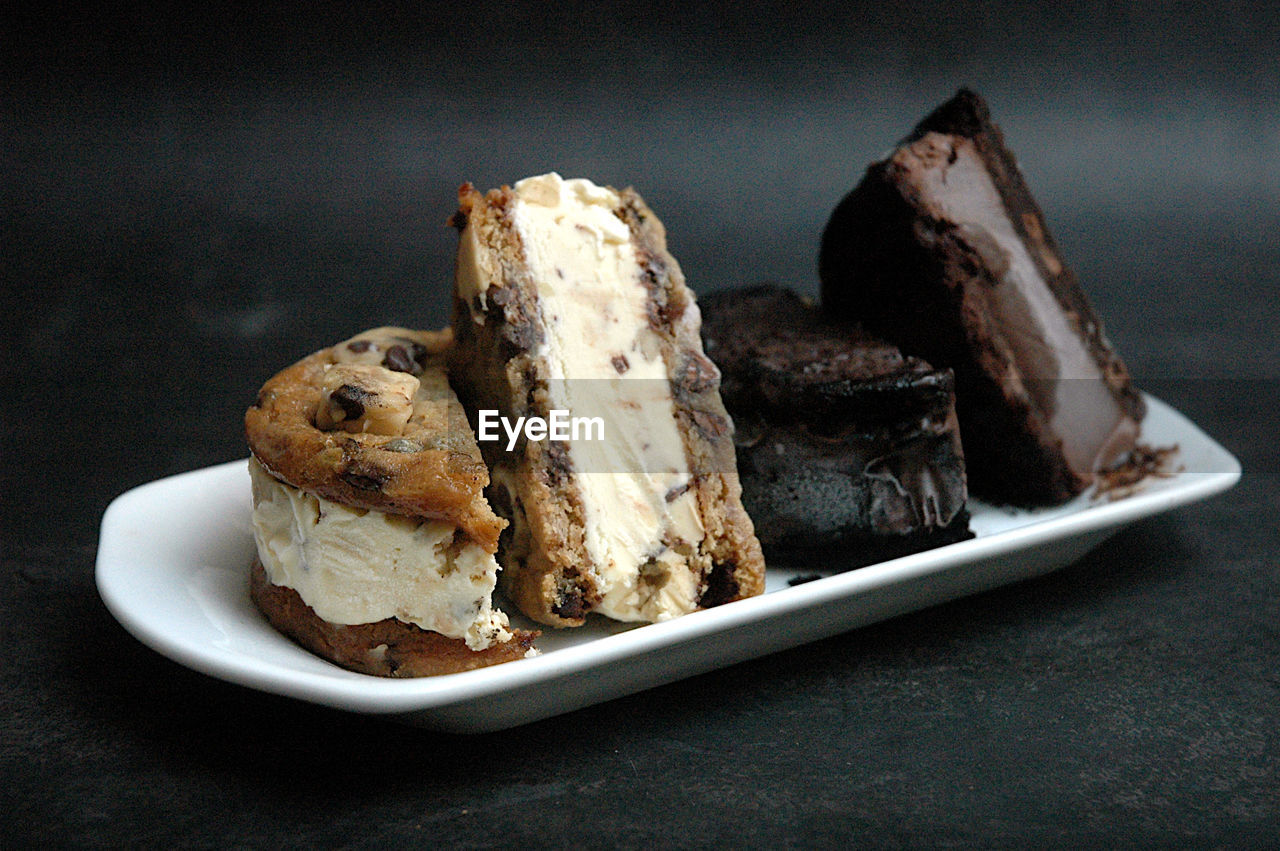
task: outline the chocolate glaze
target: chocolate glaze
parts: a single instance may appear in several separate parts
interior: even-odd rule
[[[841,568],[867,564],[969,537],[964,462],[953,405],[953,378],[950,370],[935,370],[918,358],[905,358],[895,347],[869,337],[854,327],[825,322],[814,308],[789,291],[774,285],[716,292],[701,298],[705,350],[722,371],[721,394],[736,426],[737,456],[745,506],[770,557],[783,559],[790,552],[839,547]]]
[[[977,495],[998,502],[1027,505],[1060,503],[1085,489],[1097,470],[1111,465],[1133,447],[1146,406],[1069,268],[1064,263],[1035,202],[984,101],[964,89],[922,121],[887,160],[871,165],[860,184],[836,208],[824,232],[820,260],[823,307],[834,315],[859,323],[909,352],[956,371],[959,414],[971,486]],[[953,208],[983,206],[971,192],[949,207],[939,199],[939,186],[953,193],[967,171],[994,186],[994,207],[982,212],[989,217],[957,214]],[[1016,243],[1013,252],[992,233],[993,222]]]

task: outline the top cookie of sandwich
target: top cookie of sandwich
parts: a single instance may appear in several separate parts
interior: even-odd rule
[[[385,327],[366,331],[335,346],[316,352],[267,380],[245,417],[246,437],[254,456],[276,479],[329,500],[353,507],[451,522],[492,553],[497,548],[498,535],[506,524],[492,512],[482,494],[490,479],[464,411],[449,386],[443,358],[453,339],[449,330],[434,332]]]

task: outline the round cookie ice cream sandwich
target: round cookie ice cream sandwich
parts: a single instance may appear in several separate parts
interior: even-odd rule
[[[490,479],[466,417],[450,386],[443,362],[452,334],[386,327],[371,330],[305,358],[267,381],[246,414],[246,434],[252,453],[253,526],[257,552],[250,583],[251,598],[274,627],[314,653],[348,669],[381,676],[412,677],[452,673],[523,658],[531,653],[537,633],[514,629],[492,600],[499,568],[494,556],[504,524],[482,496]]]

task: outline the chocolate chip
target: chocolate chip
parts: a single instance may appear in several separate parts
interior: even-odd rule
[[[685,483],[673,487],[668,490],[664,497],[664,501],[668,503],[673,502],[683,494],[688,491],[690,486],[689,483]]]
[[[413,358],[406,346],[397,344],[388,348],[381,365],[394,371],[417,375],[422,373],[422,366]]]
[[[341,480],[357,490],[372,491],[380,491],[384,480],[378,477],[349,472],[340,474]]]
[[[556,602],[551,609],[552,613],[563,618],[573,620],[579,619],[585,616],[586,612],[585,600],[581,590],[575,588],[561,592]]]
[[[706,357],[695,353],[690,355],[685,361],[677,377],[678,384],[689,393],[698,394],[715,387],[719,374],[714,364]]]
[[[649,327],[656,331],[661,331],[666,325],[663,308],[655,299],[651,298],[646,301],[646,316]]]
[[[698,410],[694,410],[691,415],[695,425],[704,438],[708,440],[714,440],[724,437],[729,431],[729,427],[725,418],[716,414]]]
[[[611,362],[616,371],[620,374],[623,374],[629,370],[630,366],[629,362],[625,355],[620,354],[612,357]]]
[[[364,402],[369,398],[369,393],[362,388],[351,384],[341,384],[329,397],[330,403],[335,404],[341,409],[347,420],[358,420],[365,412]]]
[[[663,259],[656,253],[651,250],[640,251],[638,257],[645,266],[643,274],[645,285],[651,289],[657,290],[662,288],[661,284],[667,273],[666,265]]]
[[[545,448],[547,483],[554,486],[562,484],[570,479],[573,469],[566,444],[561,441],[547,441]]]
[[[645,258],[650,262],[646,263],[640,277],[640,282],[648,292],[648,298],[646,304],[646,312],[648,324],[655,330],[662,331],[669,323],[670,317],[666,300],[666,293],[663,288],[661,274],[664,270],[650,258]]]
[[[542,334],[540,330],[522,317],[509,317],[503,333],[504,340],[510,344],[513,350],[512,354],[532,351],[542,341]]]
[[[351,342],[347,346],[348,350],[357,354],[366,352],[373,346],[370,340],[356,340]]]
[[[706,588],[699,599],[699,605],[704,608],[708,608],[726,603],[736,599],[739,593],[739,586],[734,574],[735,565],[728,563],[715,563],[708,575]]]

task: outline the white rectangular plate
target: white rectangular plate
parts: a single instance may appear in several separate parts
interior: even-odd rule
[[[143,643],[189,668],[241,685],[349,711],[397,715],[409,722],[441,730],[477,732],[516,726],[783,649],[1065,566],[1129,523],[1226,490],[1240,478],[1240,467],[1235,458],[1172,408],[1150,397],[1143,441],[1154,446],[1179,445],[1176,476],[1148,479],[1137,493],[1112,502],[1083,496],[1061,507],[1034,511],[1002,509],[971,503],[974,539],[793,586],[788,580],[812,570],[769,569],[766,594],[658,624],[635,626],[596,620],[577,630],[547,630],[539,640],[540,657],[447,676],[409,680],[384,679],[346,671],[306,652],[273,630],[254,608],[247,594],[248,568],[254,553],[250,519],[250,491],[246,463],[238,461],[174,476],[136,488],[115,499],[104,515],[96,571],[98,590],[112,614]]]

